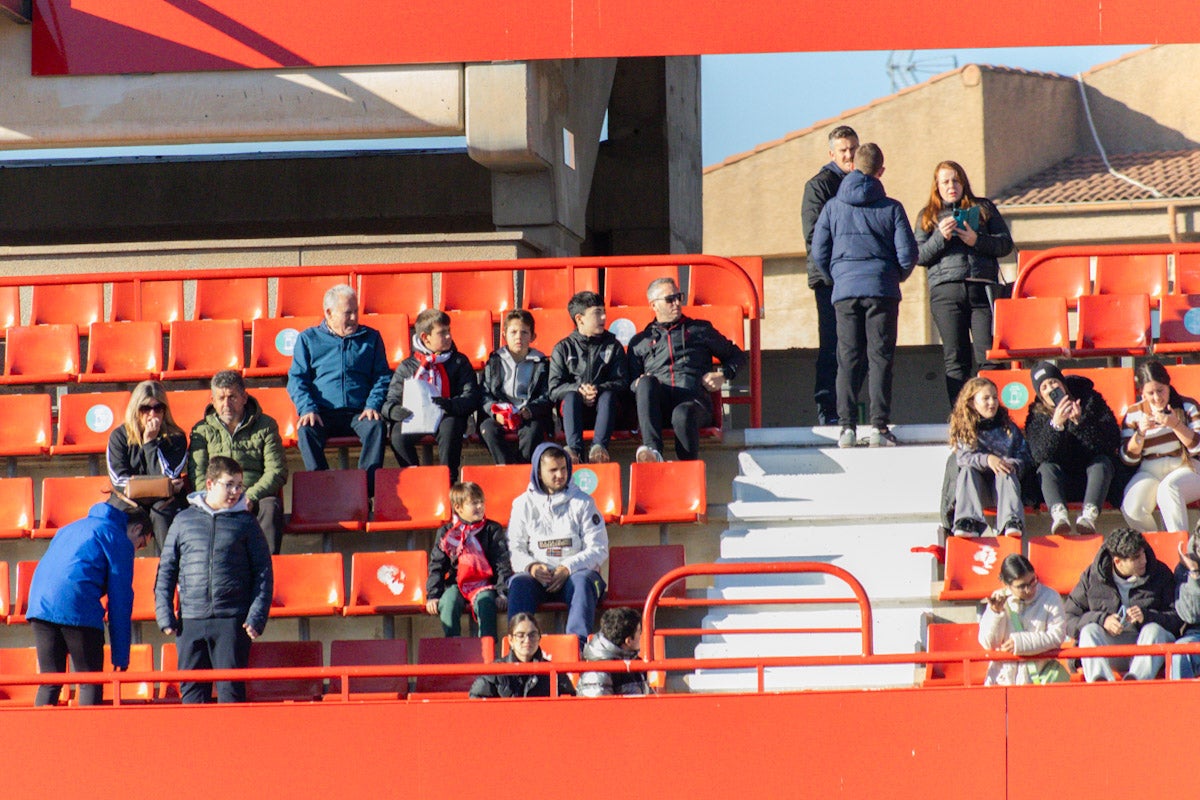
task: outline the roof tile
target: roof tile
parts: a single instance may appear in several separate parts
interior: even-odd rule
[[[1110,174],[1100,155],[1082,155],[1066,159],[1014,186],[1001,191],[995,200],[999,205],[1010,206],[1148,200],[1157,199],[1152,192]],[[1163,198],[1200,198],[1200,149],[1192,150],[1110,154],[1109,161],[1114,170],[1140,183],[1158,190]]]

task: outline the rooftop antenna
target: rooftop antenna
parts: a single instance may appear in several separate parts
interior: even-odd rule
[[[891,82],[893,92],[920,82],[927,76],[938,74],[958,68],[958,58],[954,55],[930,55],[919,57],[921,50],[890,51],[885,67]]]

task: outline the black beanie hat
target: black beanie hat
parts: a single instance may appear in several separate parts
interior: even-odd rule
[[[1035,365],[1030,374],[1032,384],[1035,396],[1041,397],[1041,384],[1048,379],[1056,379],[1065,383],[1065,378],[1062,372],[1056,365],[1049,361],[1043,361]]]

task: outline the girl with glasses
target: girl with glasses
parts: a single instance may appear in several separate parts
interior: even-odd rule
[[[992,593],[987,602],[979,627],[979,643],[986,649],[1021,655],[1031,655],[1059,648],[1067,636],[1061,596],[1052,589],[1040,583],[1031,562],[1024,555],[1012,554],[1001,563],[1000,576],[1004,586]],[[1042,661],[990,662],[986,685],[1019,685],[1037,683],[1059,682],[1068,678],[1065,668],[1055,659]]]

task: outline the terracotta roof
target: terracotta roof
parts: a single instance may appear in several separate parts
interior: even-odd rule
[[[1146,200],[1158,199],[1153,193],[1110,174],[1099,155],[1083,155],[1069,158],[1017,185],[1001,191],[995,199],[998,204],[1008,206]],[[1179,151],[1108,154],[1113,169],[1130,178],[1158,190],[1164,198],[1200,198],[1200,149]]]

